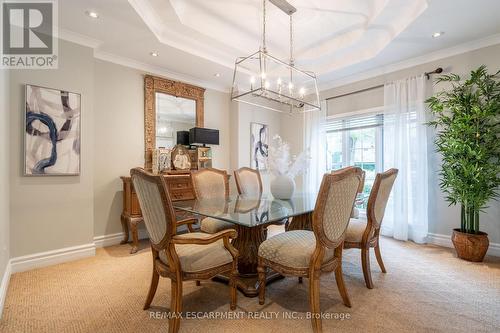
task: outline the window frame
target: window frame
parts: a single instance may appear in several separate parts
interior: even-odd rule
[[[332,130],[325,130],[325,135],[336,132],[342,132],[342,167],[353,165],[353,161],[350,158],[351,145],[350,134],[351,131],[369,128],[375,128],[375,172],[379,173],[383,171],[384,163],[384,158],[383,154],[384,148],[384,114],[381,108],[376,108],[376,112],[370,111],[372,112],[363,112],[362,110],[350,113],[327,117],[327,123],[333,121],[339,121],[343,124],[340,129]],[[370,116],[382,118],[379,121],[372,125],[355,127],[347,127],[346,124],[348,120],[358,117],[365,117]],[[360,217],[366,217],[366,211],[360,208],[359,213]],[[328,164],[328,158],[326,158],[326,170],[333,171]],[[328,151],[328,139],[326,150]]]

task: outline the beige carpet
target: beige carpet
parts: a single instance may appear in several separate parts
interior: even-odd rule
[[[474,264],[456,259],[451,250],[430,246],[423,246],[383,238],[382,251],[388,273],[383,275],[373,259],[372,270],[375,287],[372,291],[365,288],[360,265],[359,252],[355,250],[346,251],[344,258],[344,275],[353,306],[350,310],[342,305],[332,274],[323,275],[321,281],[321,310],[328,315],[349,314],[350,318],[342,320],[323,320],[324,332],[472,332],[500,332],[500,259],[488,257],[483,264]],[[116,246],[98,250],[96,257],[12,275],[3,316],[0,322],[0,332],[166,332],[168,319],[150,319],[152,312],[141,310],[149,285],[152,263],[148,245],[144,241],[138,254],[128,255],[129,245]],[[310,321],[305,319],[284,319],[285,314],[297,317],[304,316],[308,310],[307,279],[301,286],[295,278],[287,278],[268,286],[266,305],[260,306],[256,298],[247,298],[239,294],[237,311],[257,313],[257,315],[277,316],[277,319],[255,319],[246,314],[244,319],[184,319],[181,324],[181,332],[274,332],[310,332]],[[184,310],[191,312],[228,311],[228,289],[225,285],[206,280],[199,288],[192,281],[184,284]],[[158,291],[153,303],[153,311],[167,312],[170,299],[170,280],[161,279]]]

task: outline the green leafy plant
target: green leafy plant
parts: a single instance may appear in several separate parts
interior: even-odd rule
[[[434,116],[434,120],[427,123],[437,129],[435,144],[438,152],[442,155],[443,163],[440,172],[440,187],[446,195],[447,201],[452,205],[461,204],[461,232],[479,234],[479,212],[486,208],[487,203],[492,199],[497,199],[499,195],[500,177],[500,88],[499,71],[494,74],[489,74],[485,66],[481,66],[471,72],[470,78],[463,81],[457,74],[443,75],[437,78],[436,83],[448,83],[452,87],[434,95],[426,101]]]

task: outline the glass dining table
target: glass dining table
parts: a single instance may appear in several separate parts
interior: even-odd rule
[[[263,195],[259,197],[243,196],[230,196],[225,198],[198,199],[182,201],[177,201],[173,203],[174,208],[203,217],[209,217],[232,223],[234,228],[238,233],[238,237],[231,243],[239,251],[238,268],[239,273],[238,288],[245,296],[250,297],[258,296],[258,284],[257,273],[258,251],[259,246],[267,237],[267,226],[285,224],[285,231],[296,230],[311,230],[313,212],[317,194],[297,193],[289,200],[279,200],[269,196]],[[278,273],[268,272],[266,283],[270,283],[282,277]],[[227,276],[218,276],[216,280],[228,282]]]

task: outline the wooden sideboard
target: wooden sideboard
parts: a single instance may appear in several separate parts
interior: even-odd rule
[[[131,254],[137,252],[138,248],[138,236],[137,225],[143,221],[142,215],[138,199],[129,175],[128,176],[121,177],[123,184],[123,211],[121,215],[121,221],[124,234],[124,237],[120,244],[128,243],[129,239],[129,228],[132,235],[132,245]],[[164,175],[172,201],[189,200],[196,198],[191,180],[190,173],[177,173],[175,174],[166,174]],[[187,213],[185,212],[178,211],[177,219],[184,219],[189,217]]]

